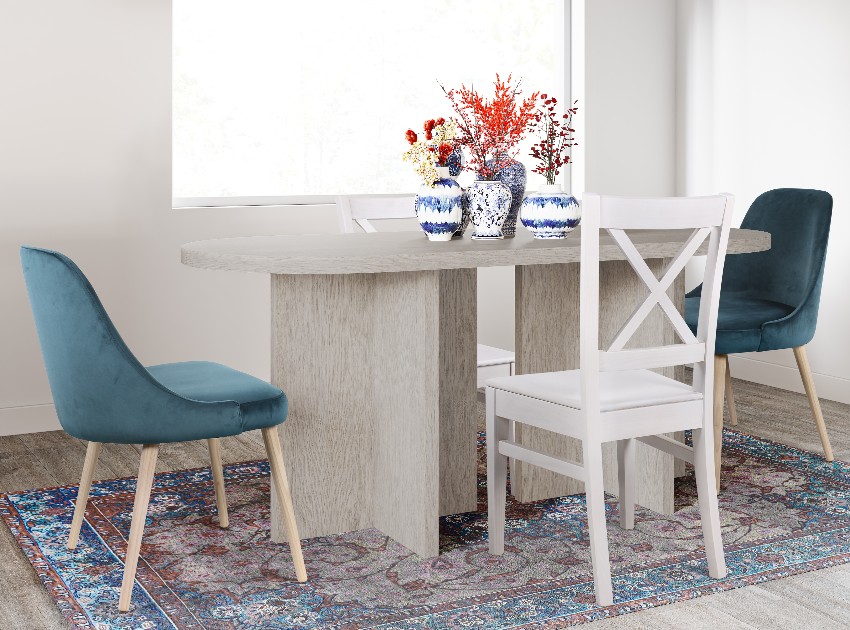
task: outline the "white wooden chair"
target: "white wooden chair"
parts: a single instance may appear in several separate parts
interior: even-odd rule
[[[370,221],[375,220],[416,218],[413,195],[352,195],[350,196],[336,196],[336,203],[341,231],[345,233],[356,232],[355,224],[365,232],[370,233],[377,231]],[[481,388],[486,380],[493,377],[514,375],[515,354],[510,351],[481,344],[477,346],[477,387]]]
[[[714,479],[713,360],[720,287],[732,213],[733,198],[727,195],[697,198],[624,198],[584,194],[581,232],[580,313],[580,370],[514,376],[488,380],[486,390],[488,478],[488,517],[490,554],[501,555],[504,551],[507,458],[511,457],[579,479],[585,482],[591,555],[597,604],[613,604],[603,488],[602,442],[617,441],[621,528],[634,528],[635,478],[635,439],[694,464],[710,577],[721,578],[726,575]],[[618,246],[649,290],[649,296],[630,315],[607,350],[599,349],[599,230],[606,229],[613,240],[601,243],[606,250]],[[666,292],[707,236],[709,240],[699,327],[695,337]],[[663,272],[661,280],[656,279],[624,229],[692,229],[682,249]],[[559,459],[516,443],[510,438],[515,421],[581,439],[583,464]],[[655,305],[659,304],[683,342],[663,347],[623,349]],[[652,369],[693,363],[693,387],[655,373]],[[693,448],[660,434],[692,429]]]

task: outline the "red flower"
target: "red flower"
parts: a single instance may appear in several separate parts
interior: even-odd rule
[[[453,151],[453,147],[447,143],[442,143],[439,145],[438,156],[438,165],[445,165],[446,161]]]
[[[436,125],[439,126],[444,125],[446,121],[445,120],[443,117],[439,117],[441,118],[436,119]]]
[[[406,133],[406,138],[408,142],[412,145],[413,144],[418,140],[417,135],[413,130],[409,129]]]
[[[430,119],[425,121],[423,129],[424,129],[426,136],[425,136],[427,140],[431,140],[433,136],[432,135],[433,130],[437,123],[434,119]]]

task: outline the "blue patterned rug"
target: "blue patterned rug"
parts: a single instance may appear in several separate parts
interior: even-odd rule
[[[295,583],[288,548],[269,541],[268,464],[255,461],[226,468],[231,524],[227,531],[216,526],[213,487],[207,468],[156,475],[131,612],[119,615],[116,606],[133,501],[134,480],[113,480],[94,484],[79,547],[73,552],[65,548],[77,486],[25,491],[0,497],[0,513],[56,603],[74,628],[117,628],[367,628],[396,629],[435,628],[560,628],[844,563],[850,558],[850,463],[824,461],[821,457],[731,430],[724,435],[724,484],[719,507],[730,577],[714,581],[707,576],[693,474],[676,481],[676,515],[667,517],[639,508],[634,531],[620,530],[615,499],[607,507],[616,604],[602,609],[594,604],[583,494],[524,505],[509,500],[505,556],[495,558],[487,553],[485,477],[479,466],[479,511],[441,518],[441,556],[423,561],[375,529],[305,540],[304,555],[311,580],[305,584]],[[483,436],[479,444],[479,462],[483,465]]]

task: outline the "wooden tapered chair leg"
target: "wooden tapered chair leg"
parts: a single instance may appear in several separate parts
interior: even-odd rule
[[[78,542],[81,528],[89,495],[91,484],[101,447],[101,443],[95,442],[89,442],[84,462],[79,489],[72,521],[71,528],[67,545],[67,549],[76,549]]]
[[[731,370],[727,355],[725,370],[725,388],[726,404],[728,408],[731,426],[737,426],[738,422],[733,390]]]
[[[225,528],[229,527],[229,519],[224,480],[223,469],[221,454],[221,446],[219,438],[212,438],[207,440],[210,454],[211,467],[214,483],[218,515],[220,527]]]
[[[129,611],[132,593],[149,500],[151,492],[159,444],[147,444],[142,447],[140,466],[136,489],[130,534],[125,561],[125,566],[119,600],[119,612],[125,612]]]
[[[277,427],[269,427],[261,430],[271,469],[272,482],[277,495],[285,527],[298,582],[307,582],[307,575],[305,566],[288,482],[283,460],[282,450]]]
[[[725,378],[725,374],[727,366],[727,355],[715,355],[714,368],[714,390],[713,394],[714,398],[713,404],[714,442],[714,452],[715,470],[716,490],[719,494],[721,485],[722,443],[724,400]]]
[[[793,348],[795,357],[801,376],[805,390],[824,450],[826,461],[833,461],[834,459],[832,450],[820,404],[815,388],[810,366],[805,348],[805,345]]]

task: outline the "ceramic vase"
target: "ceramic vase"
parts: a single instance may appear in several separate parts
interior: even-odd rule
[[[471,222],[473,226],[472,238],[478,240],[504,239],[502,228],[510,210],[512,197],[509,189],[501,182],[497,180],[476,180],[469,190],[469,200],[471,216]]]
[[[527,181],[527,174],[524,165],[520,162],[511,158],[506,165],[494,173],[494,179],[500,181],[510,190],[512,198],[511,204],[508,215],[502,227],[502,231],[505,238],[510,238],[515,235],[517,220],[522,202],[524,197]]]
[[[469,226],[471,218],[471,209],[469,193],[469,189],[462,189],[461,203],[462,211],[462,219],[460,227],[456,231],[453,236],[453,238],[462,238],[467,227]]]
[[[449,241],[462,224],[463,214],[461,199],[462,190],[455,180],[449,177],[449,169],[445,167],[437,167],[438,177],[433,186],[424,185],[420,188],[415,201],[416,214],[422,229],[431,241]]]
[[[540,186],[539,192],[531,194],[522,202],[520,218],[522,225],[530,231],[535,238],[548,239],[564,239],[579,224],[581,215],[579,202],[573,197],[563,192],[560,184]]]
[[[446,165],[449,169],[450,176],[454,178],[459,176],[465,163],[465,158],[462,149],[456,146],[446,160]]]

